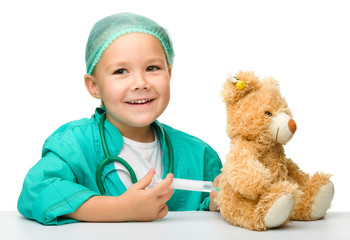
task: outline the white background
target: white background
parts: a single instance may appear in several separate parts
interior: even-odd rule
[[[312,173],[319,171],[332,173],[336,191],[331,211],[350,211],[349,200],[349,135],[350,117],[349,112],[350,51],[349,42],[350,6],[344,1],[295,1],[172,1],[134,1],[130,0],[96,1],[10,1],[0,4],[0,74],[1,78],[0,171],[0,210],[16,210],[17,199],[26,173],[40,158],[43,141],[59,126],[69,121],[91,116],[99,102],[88,95],[83,82],[85,44],[92,25],[101,18],[118,12],[129,11],[150,17],[170,31],[176,55],[173,69],[171,102],[160,121],[196,136],[209,143],[219,154],[223,162],[229,149],[229,140],[225,133],[226,119],[225,107],[219,96],[227,71],[252,70],[261,77],[271,75],[280,81],[281,90],[294,114],[298,127],[295,137],[286,145],[286,153],[305,171]]]

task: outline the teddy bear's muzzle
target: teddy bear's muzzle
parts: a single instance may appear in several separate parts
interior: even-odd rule
[[[282,144],[286,144],[289,140],[290,141],[297,129],[297,126],[295,122],[289,115],[284,112],[280,112],[282,113],[279,113],[274,116],[272,116],[270,124],[268,128],[268,129],[271,134],[273,139],[277,142]]]

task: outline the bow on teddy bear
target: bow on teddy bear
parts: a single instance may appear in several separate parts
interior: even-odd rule
[[[334,187],[329,174],[317,173],[312,176],[304,172],[290,159],[285,156],[283,145],[287,143],[293,136],[297,128],[291,112],[285,100],[280,93],[278,82],[269,76],[261,81],[251,72],[240,71],[234,79],[230,78],[225,82],[222,93],[223,100],[226,104],[227,114],[227,133],[231,141],[230,151],[227,155],[219,185],[221,189],[216,199],[222,217],[231,224],[259,231],[280,226],[290,220],[315,220],[323,217],[330,205],[334,194]]]

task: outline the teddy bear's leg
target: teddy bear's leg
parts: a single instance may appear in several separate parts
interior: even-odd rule
[[[310,178],[306,181],[305,185],[301,187],[303,193],[300,202],[296,205],[294,213],[291,219],[294,220],[316,220],[322,218],[326,213],[327,209],[328,209],[333,198],[334,192],[334,186],[330,179],[330,175],[326,174],[316,173]]]
[[[217,196],[215,200],[219,207],[222,216],[224,220],[233,225],[243,227],[252,230],[257,230],[261,231],[266,229],[264,221],[264,216],[260,215],[256,217],[256,210],[259,199],[254,200],[245,198],[240,194],[234,191],[226,180],[227,179],[222,178],[219,186],[221,189]]]
[[[257,206],[257,214],[264,216],[264,220],[266,228],[274,228],[282,225],[287,222],[291,215],[292,210],[298,200],[301,193],[300,192],[297,185],[286,181],[282,181],[274,184],[262,195],[259,202]]]
[[[287,194],[289,195],[284,195],[275,201],[273,205],[270,208],[264,218],[266,228],[275,228],[282,225],[286,222],[290,215],[293,205],[294,202],[292,194]]]
[[[288,220],[292,209],[295,204],[298,194],[297,185],[286,182],[282,182],[276,183],[269,188],[259,199],[253,200],[242,197],[240,194],[236,193],[229,187],[227,181],[221,181],[221,189],[225,189],[225,191],[220,191],[216,200],[219,206],[222,217],[231,224],[243,227],[248,229],[260,231],[280,226]]]
[[[257,205],[258,201],[256,200],[247,199],[243,197],[239,194],[232,191],[229,189],[225,192],[222,191],[218,194],[217,201],[219,205],[220,212],[224,220],[233,225],[246,228],[252,230],[256,230],[261,231],[266,229],[263,216],[256,216],[255,212]]]
[[[314,219],[319,219],[323,217],[328,209],[333,198],[334,194],[334,186],[332,182],[330,182],[325,185],[321,187],[320,191],[317,193],[314,201],[312,207],[311,218]]]

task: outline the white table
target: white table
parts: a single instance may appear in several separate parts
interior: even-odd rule
[[[247,239],[252,240],[257,239],[262,240],[267,239],[290,240],[307,240],[311,239],[324,240],[350,240],[350,212],[329,212],[325,218],[319,221],[303,222],[290,222],[283,227],[263,232],[256,232],[230,225],[223,220],[219,213],[211,212],[171,212],[163,219],[152,222],[105,223],[76,223],[58,226],[44,226],[34,221],[31,221],[23,217],[16,212],[0,212],[0,240],[24,240],[28,239],[33,240],[53,240],[57,239],[64,240],[72,239],[77,240],[90,240],[121,239],[125,240],[132,239],[150,239],[154,240],[161,239],[192,239],[190,240],[205,239],[221,240],[228,239],[238,240]]]

